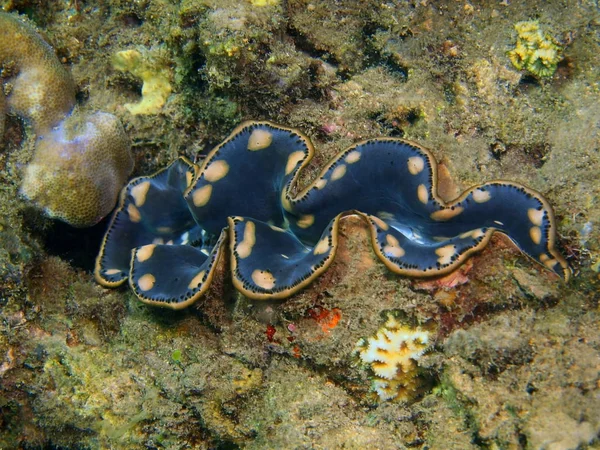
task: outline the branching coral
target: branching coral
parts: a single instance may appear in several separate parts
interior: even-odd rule
[[[356,346],[356,350],[362,362],[370,365],[373,375],[372,388],[379,396],[381,400],[392,400],[407,401],[414,398],[420,385],[417,362],[429,346],[430,333],[418,327],[412,328],[401,324],[390,314],[384,326],[379,329],[375,336],[367,339],[361,339]]]
[[[74,226],[89,226],[95,224],[113,208],[120,189],[126,181],[133,167],[129,141],[116,117],[106,113],[97,113],[88,116],[72,111],[75,103],[75,84],[69,72],[63,67],[51,48],[32,27],[15,16],[0,12],[0,66],[4,82],[3,90],[0,94],[0,137],[4,129],[5,103],[7,112],[23,118],[37,137],[35,153],[32,162],[26,168],[21,192],[49,215],[60,219]]]

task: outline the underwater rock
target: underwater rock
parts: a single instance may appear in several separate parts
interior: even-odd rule
[[[0,136],[3,136],[5,127],[6,111],[6,103],[4,95],[0,91]],[[2,146],[2,144],[0,144],[0,149]]]

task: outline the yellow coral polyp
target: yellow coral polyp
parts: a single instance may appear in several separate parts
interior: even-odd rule
[[[118,70],[130,73],[134,76],[141,79],[143,83],[142,88],[142,99],[137,103],[128,103],[123,106],[132,114],[135,115],[140,114],[145,115],[156,114],[161,110],[172,90],[167,69],[163,67],[159,67],[155,62],[146,58],[138,50],[125,50],[116,53],[113,57],[113,67]]]
[[[418,327],[412,328],[401,324],[390,314],[386,323],[378,331],[375,336],[367,339],[361,339],[357,344],[355,350],[363,363],[369,364],[373,375],[372,390],[376,392],[381,400],[387,400],[408,401],[416,395],[420,386],[420,381],[418,377],[419,370],[417,362],[429,346],[429,332]]]
[[[552,76],[556,70],[558,64],[562,58],[562,49],[558,43],[548,34],[544,34],[540,29],[538,21],[517,22],[514,27],[518,34],[517,41],[514,49],[508,52],[508,56],[514,67],[520,70],[525,70],[535,76],[542,78]]]
[[[275,6],[279,4],[281,0],[250,0],[250,3],[254,6],[262,7],[267,6]]]

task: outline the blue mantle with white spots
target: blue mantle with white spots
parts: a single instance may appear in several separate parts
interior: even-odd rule
[[[118,207],[106,232],[96,264],[95,277],[103,286],[116,287],[128,281],[136,296],[147,303],[179,309],[197,300],[209,288],[218,260],[229,251],[232,280],[236,288],[246,296],[256,299],[283,299],[300,290],[328,268],[336,254],[339,222],[344,215],[355,214],[363,218],[369,228],[374,252],[390,270],[401,275],[420,277],[442,275],[455,269],[472,254],[485,246],[494,232],[502,232],[511,238],[522,252],[566,280],[570,274],[569,266],[555,248],[555,224],[551,206],[539,193],[513,182],[495,181],[470,188],[452,202],[446,204],[437,194],[437,166],[432,154],[415,144],[401,139],[381,138],[361,142],[339,153],[307,187],[299,188],[299,175],[315,153],[311,142],[299,132],[266,122],[248,122],[241,125],[198,166],[182,157],[155,175],[133,179],[122,191]]]

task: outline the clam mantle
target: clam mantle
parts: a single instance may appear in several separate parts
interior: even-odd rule
[[[570,274],[569,266],[555,248],[555,222],[551,206],[538,192],[513,182],[495,181],[472,187],[452,202],[445,203],[437,194],[437,164],[430,152],[416,144],[401,139],[381,138],[360,142],[339,153],[307,187],[298,186],[299,175],[313,157],[314,149],[309,139],[297,131],[265,122],[247,122],[242,124],[198,166],[182,157],[154,175],[133,179],[122,191],[119,204],[103,240],[95,269],[95,278],[104,286],[115,287],[128,281],[135,294],[144,302],[177,309],[191,304],[207,290],[212,280],[216,264],[224,252],[229,252],[232,279],[236,288],[246,296],[256,299],[280,299],[288,297],[304,287],[328,268],[336,254],[339,220],[350,213],[360,216],[368,224],[374,252],[390,270],[401,275],[420,277],[440,275],[454,270],[471,255],[486,245],[494,232],[504,233],[512,239],[522,252],[566,280]]]

